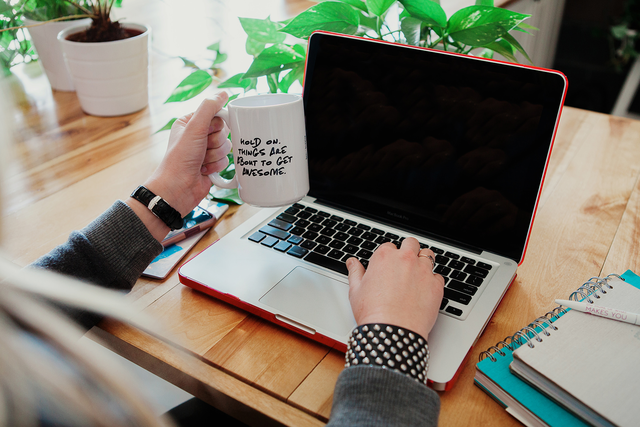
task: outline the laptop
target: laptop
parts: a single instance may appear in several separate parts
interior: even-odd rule
[[[305,198],[289,207],[263,209],[180,268],[180,282],[326,345],[345,351],[347,339],[356,324],[349,304],[346,259],[356,255],[365,266],[378,245],[389,241],[398,244],[409,235],[436,253],[436,271],[445,278],[446,284],[438,318],[428,338],[431,356],[428,377],[430,386],[438,390],[450,390],[467,354],[484,329],[515,276],[518,264],[522,263],[566,91],[566,77],[555,71],[349,36],[318,32],[310,36],[303,91],[307,137],[310,190]]]

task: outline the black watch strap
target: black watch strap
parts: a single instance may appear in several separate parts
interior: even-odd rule
[[[178,211],[169,205],[166,201],[143,186],[139,186],[130,196],[135,199],[147,207],[151,212],[165,223],[169,227],[173,230],[183,228],[183,219]]]

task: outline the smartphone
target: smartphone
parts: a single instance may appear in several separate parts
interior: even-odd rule
[[[181,228],[170,232],[161,243],[165,248],[173,244],[183,240],[204,230],[213,226],[217,219],[212,213],[198,206],[184,218],[184,226]]]

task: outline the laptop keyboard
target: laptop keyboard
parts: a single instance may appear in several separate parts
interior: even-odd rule
[[[399,248],[404,237],[393,233],[319,210],[315,208],[296,203],[248,237],[250,241],[308,262],[348,276],[345,261],[350,257],[357,257],[366,269],[375,249],[383,243],[391,242]],[[444,297],[440,307],[441,312],[457,318],[466,318],[466,313],[472,306],[474,296],[479,295],[482,287],[489,275],[493,265],[462,255],[420,242],[420,248],[430,248],[435,254],[436,265],[434,271],[444,277],[445,281]]]

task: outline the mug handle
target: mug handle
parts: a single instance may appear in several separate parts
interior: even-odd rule
[[[209,175],[208,176],[213,184],[220,188],[227,189],[233,189],[238,187],[237,175],[234,174],[234,177],[230,180],[222,177],[216,172]],[[229,114],[227,109],[223,108],[216,115],[216,117],[220,117],[228,126],[229,120]]]

